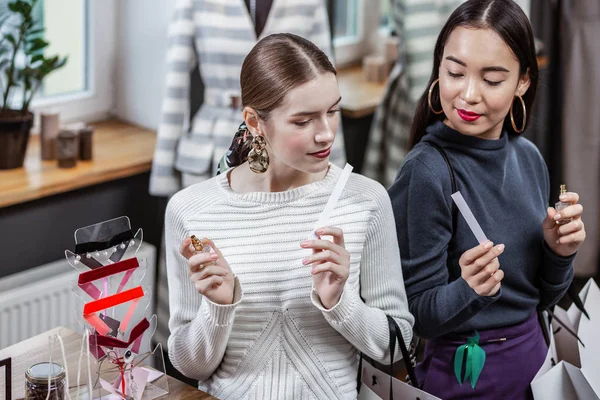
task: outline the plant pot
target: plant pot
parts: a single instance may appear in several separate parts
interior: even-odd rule
[[[20,112],[9,110],[10,111],[0,112],[0,170],[19,168],[23,166],[26,150],[28,143],[30,134],[30,130],[33,124],[33,114],[30,112],[26,114],[21,114]]]

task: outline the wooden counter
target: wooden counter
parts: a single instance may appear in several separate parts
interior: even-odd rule
[[[367,116],[373,113],[382,100],[385,89],[385,83],[380,83],[368,82],[364,79],[361,66],[355,66],[353,67],[345,68],[338,70],[338,79],[340,91],[342,98],[340,106],[342,115],[349,118],[359,118]]]
[[[29,201],[64,192],[146,172],[150,170],[157,136],[151,131],[115,120],[111,120],[92,124],[95,129],[93,136],[93,161],[79,161],[76,167],[69,169],[59,169],[56,161],[41,161],[39,135],[31,136],[23,168],[10,170],[0,170],[0,208]]]
[[[73,388],[76,384],[78,363],[82,337],[78,334],[65,328],[56,328],[16,344],[0,350],[0,360],[10,357],[12,358],[12,399],[22,399],[24,395],[25,372],[32,365],[38,362],[47,362],[49,358],[48,338],[59,332],[64,342],[69,370],[69,385]],[[168,378],[169,394],[160,399],[187,400],[215,400],[217,399],[195,388],[169,376]],[[4,389],[4,368],[0,373],[1,379],[0,398],[5,398]],[[73,399],[76,394],[76,389],[70,391]],[[55,362],[63,364],[62,357]],[[59,348],[54,352],[60,354]]]

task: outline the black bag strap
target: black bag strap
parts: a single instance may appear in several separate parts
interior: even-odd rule
[[[444,160],[447,166],[450,175],[452,192],[453,193],[457,192],[458,188],[453,168],[446,153],[441,146],[433,142],[423,142],[426,143],[438,151]],[[456,225],[458,218],[458,210],[456,204],[452,201],[452,222],[453,232],[457,231],[456,230]]]
[[[394,377],[394,356],[396,344],[396,341],[398,341],[407,371],[408,377],[408,381],[407,383],[418,388],[418,381],[417,381],[414,369],[414,361],[409,352],[405,344],[401,330],[393,317],[387,315],[390,332],[390,342],[389,347],[391,363],[390,364],[390,376]],[[390,400],[394,398],[390,393]],[[390,386],[390,391],[392,391],[392,386]]]
[[[414,387],[418,387],[416,376],[414,370],[415,366],[414,359],[410,354],[405,344],[401,330],[393,317],[386,315],[388,322],[390,337],[389,343],[390,365],[389,375],[390,377],[390,400],[394,400],[393,391],[394,363],[394,359],[396,343],[398,341],[407,371],[408,376],[406,383]],[[359,363],[357,377],[357,390],[359,393],[362,383],[362,370],[363,354],[360,353]]]
[[[427,142],[427,144],[434,148],[440,153],[447,165],[451,180],[452,189],[452,193],[455,193],[458,189],[454,171],[447,155],[441,146],[433,142]],[[581,300],[576,292],[575,281],[573,281],[566,292],[568,296],[579,310],[590,320],[589,316]],[[544,310],[538,310],[538,316],[547,345],[550,346],[550,332],[547,331],[542,312]],[[455,203],[452,201],[452,220],[453,232],[456,230],[457,216],[458,211]],[[581,342],[578,336],[564,325],[560,319],[556,318],[550,308],[545,309],[549,313],[550,317],[555,319]]]
[[[590,319],[589,315],[586,309],[585,308],[583,303],[576,290],[576,288],[575,281],[573,280],[567,291],[567,293],[569,297],[573,302],[578,309],[583,313],[588,320]]]
[[[579,343],[585,348],[585,345],[577,334],[576,332],[575,332],[570,328],[560,319],[554,314],[550,308],[546,308],[547,313],[548,312],[552,319],[556,320],[565,330],[575,338],[576,338]]]

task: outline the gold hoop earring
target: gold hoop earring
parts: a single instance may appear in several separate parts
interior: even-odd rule
[[[443,109],[439,111],[435,111],[433,108],[431,98],[433,90],[435,86],[439,81],[439,78],[432,83],[429,89],[428,96],[428,104],[431,111],[435,114],[440,114],[444,112]]]
[[[513,112],[514,99],[511,104],[510,111],[510,115],[511,123],[513,128],[516,133],[521,133],[524,131],[526,124],[526,106],[524,101],[521,96],[517,95],[516,97],[520,100],[522,105],[523,111],[523,121],[521,129],[517,129],[514,119]]]
[[[269,156],[266,149],[266,141],[263,135],[257,135],[253,137],[251,144],[252,148],[248,154],[248,160],[251,171],[258,174],[262,174],[266,172],[269,166]]]

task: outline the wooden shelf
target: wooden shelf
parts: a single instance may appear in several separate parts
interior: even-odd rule
[[[41,161],[41,153],[39,135],[31,136],[23,168],[10,170],[0,170],[0,208],[21,203],[72,190],[139,174],[149,171],[151,167],[156,140],[155,132],[116,120],[110,120],[91,124],[95,130],[93,137],[93,161],[79,161],[76,167],[68,169],[59,169],[56,161]]]
[[[346,117],[351,118],[360,118],[374,113],[375,110],[382,100],[385,89],[385,83],[380,83],[368,82],[364,79],[361,66],[355,66],[338,70],[338,79],[342,100],[340,105],[342,114]]]

